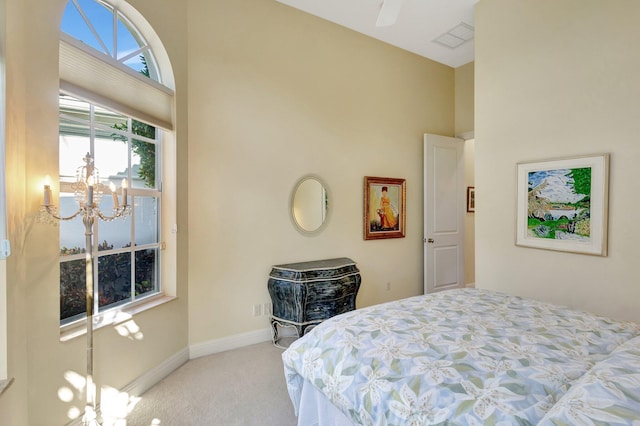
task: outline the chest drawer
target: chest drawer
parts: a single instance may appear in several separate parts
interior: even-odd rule
[[[355,309],[355,297],[348,296],[340,299],[322,302],[309,304],[306,310],[306,318],[308,321],[323,320]]]
[[[353,294],[357,291],[355,283],[356,280],[354,274],[333,280],[313,282],[308,283],[307,288],[307,303],[312,302],[337,299]]]

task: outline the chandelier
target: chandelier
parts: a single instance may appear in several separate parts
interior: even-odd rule
[[[84,426],[95,426],[100,424],[97,417],[96,408],[96,392],[93,377],[93,325],[94,303],[93,268],[93,226],[96,218],[108,222],[118,218],[125,218],[131,215],[131,207],[128,203],[128,189],[127,180],[123,179],[120,191],[121,201],[115,186],[112,181],[108,187],[101,183],[98,169],[94,167],[94,160],[91,154],[87,153],[83,160],[85,164],[77,168],[75,181],[71,186],[74,192],[74,198],[78,205],[78,209],[72,215],[64,217],[59,214],[57,209],[52,203],[53,196],[50,185],[44,184],[44,201],[41,208],[41,220],[50,223],[55,223],[55,220],[68,221],[81,215],[85,228],[85,262],[86,284],[85,292],[86,296],[86,334],[87,338],[86,349],[87,356],[86,377],[86,401],[85,410],[82,420]],[[111,193],[113,201],[113,210],[108,214],[103,213],[99,206],[107,188]]]

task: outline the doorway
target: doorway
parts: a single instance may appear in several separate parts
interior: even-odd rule
[[[472,286],[475,280],[474,251],[475,241],[474,211],[475,203],[468,204],[468,195],[474,194],[473,165],[474,140],[466,141],[460,139],[425,133],[424,140],[424,293],[430,293],[442,290]]]

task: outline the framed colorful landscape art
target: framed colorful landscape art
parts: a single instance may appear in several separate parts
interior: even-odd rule
[[[537,248],[603,256],[607,255],[608,188],[609,154],[596,155],[521,163],[517,164],[517,200],[516,245]]]
[[[406,193],[405,179],[373,177],[364,177],[364,215],[363,220],[365,240],[393,238],[401,238],[405,236],[405,227],[406,215],[405,211]]]

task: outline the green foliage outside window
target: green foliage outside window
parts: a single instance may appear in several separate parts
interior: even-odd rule
[[[131,252],[100,256],[98,260],[99,266],[100,283],[98,294],[98,301],[100,308],[118,303],[130,301],[130,296]],[[60,292],[60,319],[64,320],[80,314],[84,314],[86,310],[86,300],[85,285],[86,281],[85,260],[79,259],[74,261],[62,262],[60,266],[61,287]],[[156,269],[156,249],[151,249],[135,251],[135,293],[136,297],[155,291],[154,282],[154,277]]]
[[[141,161],[138,173],[143,179],[147,187],[155,188],[155,182],[156,160],[155,144],[150,143],[132,138],[131,144],[132,152],[139,156]],[[154,139],[156,130],[153,126],[146,124],[136,120],[132,119],[132,133]],[[112,126],[118,130],[127,131],[127,123],[117,123]],[[119,134],[113,134],[112,137],[115,140],[120,140],[126,143],[127,138]]]

